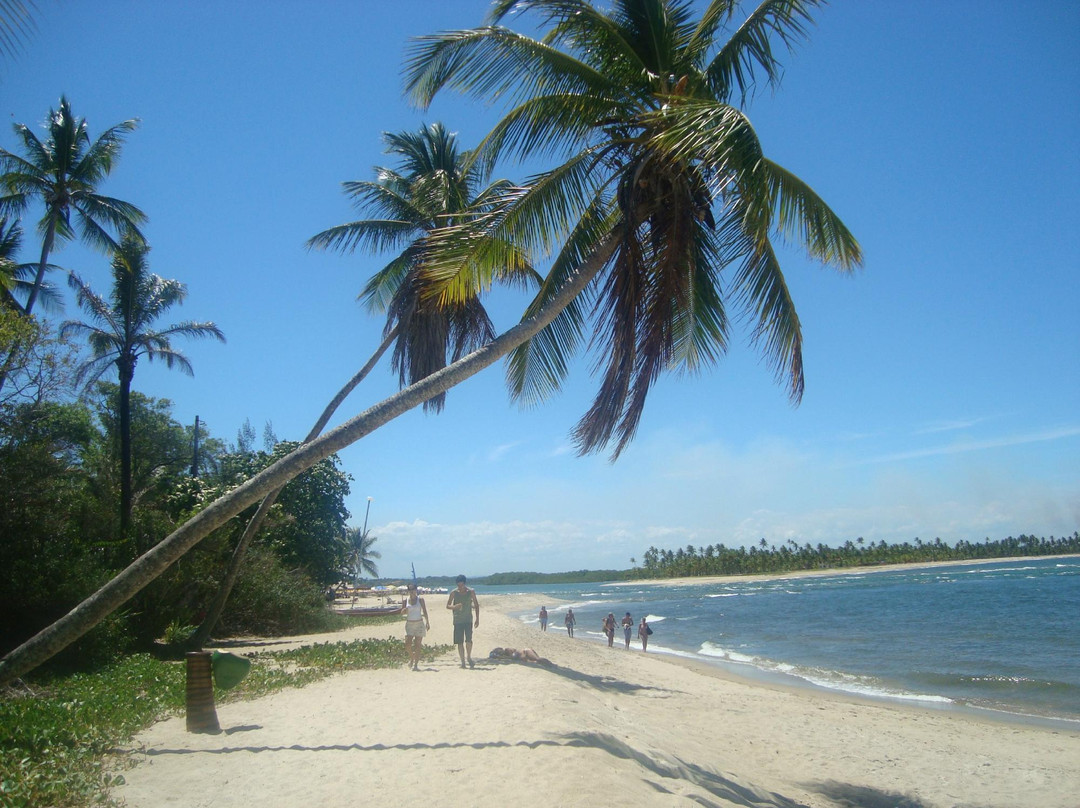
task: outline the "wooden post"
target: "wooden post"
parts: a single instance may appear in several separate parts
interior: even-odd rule
[[[217,733],[221,731],[215,709],[211,660],[211,653],[206,651],[195,651],[186,653],[186,728],[188,732],[203,733]]]

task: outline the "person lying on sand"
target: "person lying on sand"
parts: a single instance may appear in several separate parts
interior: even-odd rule
[[[546,658],[541,657],[532,649],[527,648],[519,650],[511,648],[495,647],[489,654],[489,659],[507,659],[531,662],[546,666],[553,666],[552,662]]]

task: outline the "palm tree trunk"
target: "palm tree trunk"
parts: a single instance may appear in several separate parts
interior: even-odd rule
[[[237,579],[247,549],[257,533],[284,486],[281,486],[266,496],[248,523],[234,550],[224,577],[203,621],[187,642],[188,647],[199,650],[208,641],[218,622]],[[317,437],[343,401],[370,372],[399,333],[396,326],[387,336],[366,363],[339,391],[327,406],[305,439],[305,444]]]
[[[40,290],[48,263],[48,259],[55,239],[56,223],[55,214],[50,219],[44,239],[38,269],[35,277],[35,281],[25,306],[25,312],[28,316],[32,311]]]
[[[123,538],[127,537],[130,524],[132,507],[132,451],[130,395],[134,369],[130,361],[123,359],[118,363],[120,372],[119,407],[120,456],[121,476],[120,485],[121,489],[120,504],[120,531]]]
[[[391,396],[320,437],[306,443],[205,508],[131,564],[73,610],[0,659],[0,686],[30,671],[86,633],[152,581],[211,532],[324,458],[346,447],[437,394],[449,390],[494,363],[542,330],[584,289],[610,257],[622,232],[614,229],[548,303],[533,317],[525,319],[477,351]]]

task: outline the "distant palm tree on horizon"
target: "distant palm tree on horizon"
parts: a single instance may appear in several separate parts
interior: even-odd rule
[[[373,578],[377,578],[379,574],[375,560],[381,558],[381,553],[372,548],[378,538],[363,528],[349,527],[346,531],[346,540],[349,546],[347,565],[353,579],[354,586],[358,584],[360,578],[364,573]]]

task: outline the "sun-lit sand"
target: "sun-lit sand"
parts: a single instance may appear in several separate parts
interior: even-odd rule
[[[132,808],[167,806],[230,808],[402,804],[473,806],[760,806],[774,808],[855,806],[925,808],[948,806],[1075,808],[1080,804],[1080,727],[1073,731],[982,720],[954,711],[857,700],[737,679],[710,667],[623,649],[620,635],[615,649],[522,624],[503,613],[540,608],[537,597],[481,597],[481,624],[475,635],[475,670],[462,670],[453,651],[414,672],[405,669],[349,673],[254,701],[219,706],[220,735],[187,734],[183,716],[161,722],[136,737],[127,749],[136,766],[121,771],[127,782],[112,793]],[[432,642],[450,643],[452,631],[444,595],[428,596]],[[486,659],[495,646],[532,647],[557,667]],[[405,635],[403,624],[294,640],[289,643]],[[582,614],[583,627],[599,629],[601,615]]]

